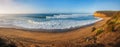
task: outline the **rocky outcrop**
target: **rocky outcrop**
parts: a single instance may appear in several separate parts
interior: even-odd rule
[[[116,11],[96,11],[94,14],[94,16],[99,17],[112,17],[110,16],[114,15],[114,13],[118,12]]]

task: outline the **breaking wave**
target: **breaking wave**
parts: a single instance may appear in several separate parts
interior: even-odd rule
[[[92,24],[97,22],[101,20],[102,20],[102,18],[98,18],[88,14],[28,14],[24,15],[26,14],[20,14],[22,15],[17,16],[19,15],[9,16],[4,16],[0,17],[0,26],[2,27],[6,27],[15,28],[13,27],[18,28],[34,29],[68,29],[78,27],[80,27]]]

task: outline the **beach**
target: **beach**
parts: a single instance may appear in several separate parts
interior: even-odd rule
[[[92,31],[91,33],[93,27],[98,28],[105,24],[108,19],[109,21],[110,17],[104,17],[103,20],[91,25],[79,28],[80,29],[72,30],[67,32],[53,33],[48,32],[50,33],[44,32],[39,32],[24,30],[19,29],[5,28],[0,28],[0,34],[1,38],[4,38],[8,40],[12,41],[18,45],[18,46],[22,46],[22,45],[27,47],[28,45],[29,47],[32,46],[30,47],[35,46],[60,46],[58,45],[63,46],[64,44],[62,43],[66,43],[67,45],[68,42],[71,43],[78,45],[76,44],[79,43],[83,44],[84,47],[84,38],[90,35],[91,35]]]
[[[0,0],[0,47],[120,47],[120,0]]]

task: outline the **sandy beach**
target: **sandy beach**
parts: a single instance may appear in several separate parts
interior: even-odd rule
[[[91,32],[92,34],[91,30],[92,32],[92,27],[94,27],[98,28],[105,24],[108,19],[110,19],[110,17],[107,17],[103,18],[103,20],[92,25],[84,27],[71,31],[58,33],[52,33],[42,32],[30,31],[17,29],[5,28],[0,28],[0,34],[1,38],[4,38],[8,40],[12,41],[18,45],[23,46],[21,45],[26,46],[32,46],[30,47],[35,46],[55,46],[53,45],[58,46],[61,45],[59,46],[65,45],[62,43],[68,43],[66,42],[77,44],[78,43],[82,43],[84,46],[84,38],[90,35]]]
[[[0,47],[120,47],[120,0],[0,0]]]

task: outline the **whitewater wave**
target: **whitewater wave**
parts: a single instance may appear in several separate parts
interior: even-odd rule
[[[86,14],[71,14],[67,15],[62,14],[58,15],[55,15],[52,17],[49,16],[45,18],[76,18],[80,17],[80,18],[84,17],[88,17],[90,15]]]
[[[30,17],[32,16],[28,17],[28,14],[26,18],[26,16],[15,16],[11,17],[13,16],[7,17],[2,18],[4,17],[0,17],[1,18],[0,21],[0,25],[1,27],[5,26],[3,27],[8,27],[8,26],[12,28],[16,27],[14,28],[18,27],[28,29],[68,29],[77,27],[81,27],[84,26],[89,25],[102,20],[102,18],[94,17],[90,15],[86,14],[72,14],[66,15],[61,14],[57,15],[47,16],[43,18],[42,18],[38,15],[37,15],[33,17],[34,16]]]

